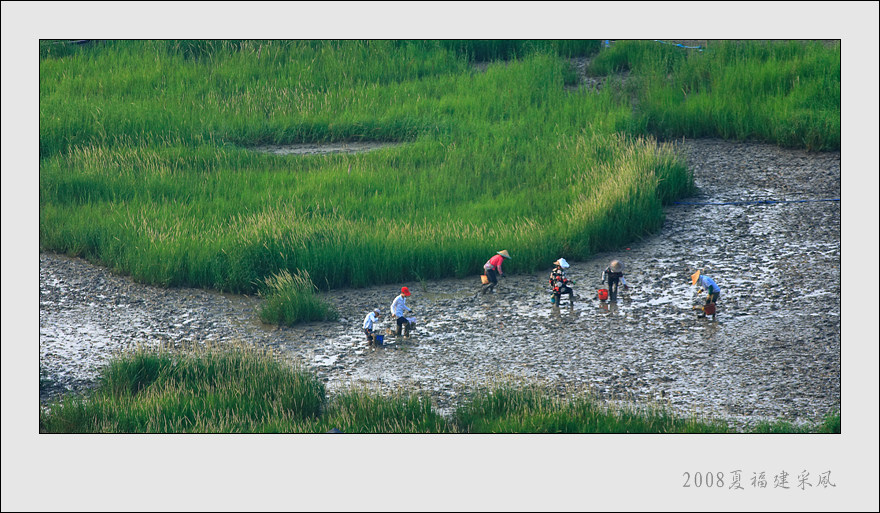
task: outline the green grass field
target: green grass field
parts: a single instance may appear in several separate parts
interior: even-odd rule
[[[651,133],[660,138],[679,137],[697,138],[706,137],[761,141],[779,145],[816,151],[840,150],[841,57],[839,41],[709,41],[701,51],[635,41],[620,41],[593,59],[588,72],[600,76],[628,71],[630,79],[620,87],[627,99],[633,99],[633,128],[636,133]]]
[[[354,386],[329,399],[323,384],[315,375],[274,354],[243,345],[219,348],[137,348],[118,357],[103,371],[97,388],[80,395],[66,395],[47,404],[40,412],[40,433],[325,433],[335,428],[345,433],[421,433],[425,434],[510,433],[727,433],[737,432],[723,421],[676,417],[661,406],[607,406],[586,391],[561,397],[551,386],[502,380],[470,393],[449,417],[438,413],[428,395],[402,391],[382,392]],[[785,422],[763,423],[746,431],[752,433],[840,433],[840,413],[833,413],[816,426],[795,426]]]
[[[821,44],[744,42],[711,44],[712,51],[695,54],[650,42],[619,42],[600,53],[597,41],[103,41],[75,47],[44,42],[40,57],[40,249],[85,257],[145,283],[267,294],[278,306],[260,316],[267,322],[288,323],[332,317],[325,309],[282,302],[311,301],[306,294],[267,285],[282,276],[308,276],[315,288],[328,289],[477,274],[487,257],[504,248],[512,252],[511,271],[535,271],[562,254],[577,260],[656,231],[662,224],[662,205],[692,192],[692,178],[681,156],[655,138],[714,136],[763,140],[813,149],[839,148],[840,48]],[[399,145],[361,154],[275,155],[253,152],[255,145],[385,140]],[[611,75],[601,92],[565,90],[574,80],[568,56],[594,56],[590,72]],[[628,81],[617,81],[614,71],[630,70]],[[491,61],[483,73],[474,68],[475,61]]]

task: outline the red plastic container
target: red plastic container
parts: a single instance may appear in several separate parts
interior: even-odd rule
[[[601,300],[607,300],[609,296],[608,289],[598,289],[597,291],[598,299]]]
[[[708,316],[714,315],[716,312],[716,307],[715,303],[711,303],[706,305],[703,307],[704,314]]]

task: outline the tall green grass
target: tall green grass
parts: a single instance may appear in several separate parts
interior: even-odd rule
[[[820,423],[815,425],[795,425],[786,421],[777,421],[773,422],[763,421],[759,423],[751,429],[751,432],[763,434],[801,434],[816,433],[825,434],[841,434],[841,418],[839,410],[826,415]]]
[[[670,86],[657,81],[634,108],[619,87],[605,87],[601,93],[565,91],[569,67],[561,56],[588,55],[597,48],[592,42],[330,41],[103,41],[61,54],[46,49],[40,60],[40,248],[85,257],[146,283],[253,293],[274,276],[306,272],[319,290],[477,274],[486,257],[505,247],[515,256],[510,271],[534,271],[562,254],[577,261],[659,229],[663,204],[690,193],[694,184],[683,158],[640,131],[666,136],[675,133],[657,114],[645,115]],[[264,143],[357,141],[396,141],[404,144],[367,153],[304,156],[260,154],[249,148]],[[599,62],[618,52],[635,63],[652,60],[649,49],[621,42],[596,57]],[[700,63],[681,58],[664,65],[677,75],[705,76],[690,69]],[[498,57],[511,59],[476,72],[470,61]],[[712,77],[740,61],[712,63]],[[803,80],[820,88],[814,74],[803,72]]]
[[[117,356],[102,372],[97,387],[82,394],[69,394],[48,403],[40,411],[39,428],[41,433],[325,433],[335,428],[345,433],[732,433],[736,431],[724,421],[674,416],[661,405],[637,405],[609,406],[585,390],[560,394],[552,385],[501,378],[470,392],[448,417],[438,413],[429,395],[402,391],[373,391],[355,384],[329,398],[321,379],[284,358],[246,345],[234,344],[228,347],[139,348]],[[762,423],[745,431],[752,433],[840,433],[840,413],[835,411],[817,426],[794,426],[786,422]]]
[[[375,392],[361,386],[352,386],[329,399],[326,411],[320,420],[320,431],[324,432],[335,427],[345,433],[368,434],[390,433],[399,434],[416,434],[449,433],[456,432],[457,428],[436,411],[430,396],[424,393],[414,393],[398,390],[391,392]]]
[[[315,376],[267,353],[242,345],[227,347],[201,348],[194,346],[184,350],[142,347],[113,360],[103,372],[97,388],[84,397],[67,395],[40,413],[40,429],[44,432],[89,433],[215,433],[276,432],[318,416],[326,402],[324,386]]]
[[[599,53],[591,62],[589,71],[597,76],[627,71],[631,73],[624,83],[613,85],[623,91],[619,101],[633,106],[633,117],[628,128],[634,133],[649,133],[665,139],[676,137],[719,137],[727,139],[764,141],[783,146],[819,151],[838,150],[840,145],[841,54],[839,41],[833,44],[822,41],[710,41],[703,52],[647,41],[618,41],[610,48]]]
[[[316,288],[307,271],[298,271],[294,276],[284,269],[280,273],[274,274],[265,280],[261,291],[264,301],[260,307],[259,316],[262,321],[269,324],[292,325],[302,321],[325,320],[338,320],[338,314],[332,306],[315,295]]]
[[[439,41],[403,41],[402,44],[436,45],[464,56],[471,62],[498,60],[508,60],[522,58],[534,53],[547,53],[564,57],[574,57],[594,54],[600,49],[600,40],[441,40]]]
[[[175,42],[113,43],[68,57],[41,61],[41,247],[100,261],[143,282],[251,292],[273,274],[306,270],[320,289],[475,274],[486,257],[504,246],[520,254],[516,265],[528,270],[541,267],[561,251],[577,259],[660,225],[660,202],[640,200],[630,207],[630,192],[666,200],[689,191],[686,167],[667,149],[637,138],[624,140],[600,134],[610,104],[575,101],[561,90],[565,65],[542,52],[475,74],[463,59],[437,45],[417,55],[418,45],[354,42],[235,42],[197,45]],[[357,139],[409,141],[406,145],[358,155],[284,156],[257,154],[243,146],[262,143]],[[600,184],[614,182],[615,201],[628,213],[598,212],[574,225],[567,218]],[[614,236],[584,239],[585,222],[607,226],[591,230]],[[642,221],[629,228],[631,212]]]
[[[464,432],[473,433],[722,433],[731,431],[726,422],[676,417],[660,406],[639,406],[633,403],[622,406],[607,406],[586,390],[566,396],[556,393],[552,387],[536,383],[515,383],[511,381],[502,381],[480,389],[473,393],[455,413],[455,422]]]

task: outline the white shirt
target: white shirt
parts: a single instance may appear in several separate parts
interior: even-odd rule
[[[397,296],[394,300],[391,305],[391,313],[398,317],[405,317],[405,311],[411,311],[411,309],[404,304],[406,299],[402,294]]]
[[[369,312],[365,318],[363,324],[363,329],[373,329],[374,322],[379,322],[375,312]]]

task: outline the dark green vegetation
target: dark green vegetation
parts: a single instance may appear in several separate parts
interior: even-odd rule
[[[826,415],[822,422],[815,426],[795,426],[790,423],[784,421],[760,423],[751,431],[755,433],[770,434],[790,433],[795,434],[820,433],[825,434],[841,434],[841,421],[840,412]]]
[[[82,45],[40,44],[40,248],[87,258],[147,283],[253,293],[278,275],[307,276],[321,289],[477,274],[486,258],[504,247],[514,255],[511,270],[534,271],[561,254],[578,260],[659,229],[663,204],[692,191],[692,179],[681,157],[642,135],[759,138],[811,148],[839,147],[840,46],[794,43],[719,43],[703,54],[650,42],[620,42],[594,57],[592,72],[632,71],[625,83],[610,78],[601,92],[565,90],[576,78],[566,57],[594,55],[600,46],[594,41],[100,41]],[[255,145],[338,141],[393,141],[405,144],[368,153],[307,156],[259,154],[247,148]],[[282,323],[327,317],[319,308],[279,306],[262,317]],[[471,62],[496,59],[484,72],[476,71]],[[276,294],[278,301],[306,294]]]
[[[649,133],[661,138],[682,137],[695,138],[708,137],[769,142],[781,146],[823,151],[840,149],[841,56],[839,41],[711,41],[700,51],[635,41],[619,41],[592,60],[588,73],[602,76],[629,72],[627,79],[611,86],[631,102],[633,109],[627,130],[633,133]]]
[[[328,399],[322,382],[310,372],[294,367],[277,356],[240,345],[232,348],[171,350],[142,348],[120,356],[104,370],[98,386],[82,396],[69,395],[48,404],[40,413],[40,433],[324,433],[334,428],[349,433],[734,433],[724,422],[677,418],[658,407],[640,409],[604,407],[587,393],[561,397],[550,387],[501,382],[470,394],[448,419],[435,411],[429,396],[403,392],[381,393],[355,387]],[[761,424],[750,433],[840,433],[840,416],[838,412],[816,427],[796,427],[786,423]]]
[[[551,387],[533,384],[515,385],[502,383],[479,391],[471,396],[465,404],[456,411],[456,422],[465,432],[480,433],[725,433],[731,431],[724,422],[708,421],[693,418],[687,419],[677,418],[660,407],[637,407],[633,406],[614,408],[602,406],[601,402],[588,394],[567,397],[554,394]]]

